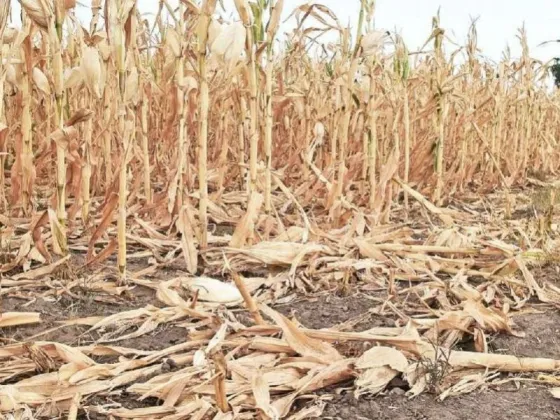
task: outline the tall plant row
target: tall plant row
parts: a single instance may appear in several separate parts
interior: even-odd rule
[[[285,232],[288,227],[277,215],[293,209],[292,224],[312,225],[309,213],[341,228],[356,214],[365,214],[372,223],[390,223],[393,210],[402,205],[408,210],[413,206],[412,190],[442,205],[466,188],[484,191],[521,184],[529,175],[555,173],[560,163],[560,96],[549,87],[548,66],[530,57],[526,32],[519,32],[523,55],[515,61],[506,53],[498,64],[485,60],[479,53],[474,22],[464,48],[450,42],[438,15],[422,51],[412,52],[400,36],[373,28],[374,0],[356,1],[357,29],[344,28],[331,10],[320,4],[308,4],[286,11],[283,0],[234,0],[237,17],[228,23],[218,0],[180,1],[177,9],[162,0],[154,23],[144,18],[136,0],[92,0],[92,18],[87,27],[76,17],[77,2],[58,0],[19,0],[22,11],[21,26],[10,25],[10,1],[0,6],[0,201],[2,213],[10,217],[30,217],[36,247],[38,229],[47,228],[51,235],[46,248],[39,246],[43,260],[71,253],[68,238],[87,238],[88,261],[102,261],[116,252],[120,276],[126,281],[128,227],[138,222],[148,230],[147,221],[163,235],[180,234],[189,271],[196,272],[199,258],[211,244],[212,226],[226,223],[235,228],[229,245],[238,247]],[[296,29],[285,34],[281,23],[288,14]],[[278,197],[290,197],[281,207]]]

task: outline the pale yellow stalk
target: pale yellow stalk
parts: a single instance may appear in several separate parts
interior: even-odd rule
[[[266,166],[265,171],[265,210],[268,215],[272,209],[271,202],[272,178],[271,174],[272,168],[272,141],[273,131],[272,98],[273,70],[274,65],[273,60],[273,45],[283,6],[283,0],[274,1],[270,0],[270,19],[267,30],[267,51],[265,91],[265,135],[264,139],[265,161]],[[303,168],[307,169],[307,165]]]
[[[198,160],[199,192],[199,216],[201,228],[200,249],[206,249],[208,244],[208,208],[207,157],[209,96],[209,91],[207,69],[207,52],[208,30],[210,23],[211,17],[216,7],[216,0],[204,0],[201,9],[198,26],[198,66],[200,82],[199,85],[200,92],[199,99],[199,115]]]
[[[236,8],[243,23],[247,29],[246,46],[246,51],[248,58],[249,98],[250,120],[250,150],[249,165],[250,177],[249,188],[250,192],[256,191],[257,177],[257,168],[259,136],[258,121],[258,91],[257,78],[256,59],[253,35],[251,28],[252,22],[250,12],[245,1],[241,0],[234,0]]]
[[[151,184],[150,177],[151,172],[150,165],[149,145],[148,138],[148,110],[149,102],[148,98],[143,98],[141,105],[141,127],[142,145],[142,149],[144,169],[143,173],[144,177],[144,193],[148,204],[152,204],[153,201]]]

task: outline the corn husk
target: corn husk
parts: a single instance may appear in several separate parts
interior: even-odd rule
[[[99,98],[101,97],[101,91],[100,87],[101,77],[101,64],[99,54],[96,48],[90,47],[86,47],[82,53],[82,58],[80,68],[82,75],[86,85],[92,94]]]
[[[20,0],[20,4],[32,21],[39,27],[44,30],[48,30],[49,24],[54,15],[54,10],[51,2],[41,2],[41,0]]]
[[[210,45],[210,51],[214,54],[222,58],[231,65],[235,65],[240,58],[245,46],[246,34],[246,30],[244,26],[241,22],[233,22],[220,30],[220,32],[215,35],[215,39]]]
[[[64,74],[64,89],[70,89],[78,87],[83,84],[84,78],[84,74],[81,67],[75,67],[73,68],[65,69]]]
[[[33,68],[33,72],[32,74],[33,80],[36,86],[42,93],[46,95],[50,95],[51,93],[50,83],[45,75],[39,68],[35,67]]]

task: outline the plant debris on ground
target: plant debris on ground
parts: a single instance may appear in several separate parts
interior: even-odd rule
[[[155,20],[144,19],[135,1],[92,0],[89,28],[76,17],[79,1],[21,0],[22,24],[9,24],[11,1],[0,5],[0,288],[0,417],[10,419],[171,419],[438,418],[558,418],[560,391],[560,346],[558,340],[560,297],[557,166],[560,111],[558,93],[547,90],[548,66],[530,58],[525,30],[519,32],[524,54],[515,62],[507,53],[499,64],[488,63],[478,54],[476,24],[470,28],[467,46],[448,52],[451,44],[437,15],[423,51],[410,53],[400,35],[373,30],[374,1],[361,1],[359,25],[353,33],[324,5],[307,3],[289,14],[298,26],[279,47],[283,0],[234,1],[238,18],[228,23],[217,0],[161,2]],[[336,34],[338,42],[320,44],[326,33]],[[540,406],[538,411],[518,401],[530,399]],[[500,414],[484,411],[493,403]]]

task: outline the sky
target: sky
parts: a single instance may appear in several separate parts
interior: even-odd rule
[[[560,39],[560,2],[549,0],[470,0],[466,1],[456,0],[377,0],[377,9],[375,15],[375,24],[378,29],[396,30],[401,33],[409,49],[413,51],[421,47],[431,33],[431,20],[440,7],[441,24],[450,38],[459,44],[464,46],[472,18],[478,18],[477,30],[479,47],[484,55],[493,60],[499,60],[506,46],[509,44],[513,58],[520,56],[519,42],[516,37],[518,29],[524,24],[528,34],[531,56],[544,61],[560,56],[560,42],[538,47],[541,42],[554,39]],[[354,30],[359,12],[359,0],[319,0],[318,2],[328,7],[336,14],[343,25],[350,24]],[[157,10],[158,0],[138,0],[138,6],[142,13],[153,16]],[[87,22],[90,16],[89,9],[92,0],[78,0],[79,5],[77,13],[82,21]],[[306,3],[302,0],[285,0],[283,21],[296,6]],[[11,0],[15,16],[19,7],[18,1]],[[223,0],[225,7],[233,7],[233,0]],[[290,26],[289,22],[282,25],[281,30],[288,30]],[[170,4],[176,4],[178,0],[169,0]]]

